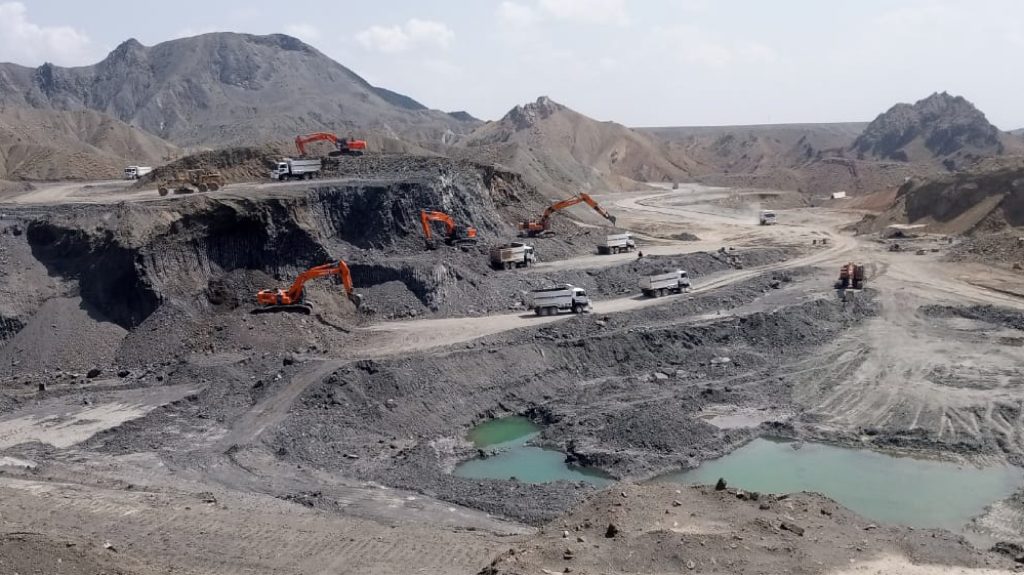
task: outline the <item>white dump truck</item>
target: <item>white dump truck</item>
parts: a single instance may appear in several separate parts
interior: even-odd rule
[[[136,180],[152,172],[154,168],[147,166],[129,166],[124,169],[124,180]]]
[[[769,210],[761,210],[759,214],[759,225],[772,225],[776,224],[776,216],[774,212]]]
[[[633,251],[636,247],[635,243],[631,237],[630,233],[626,233],[607,235],[605,239],[597,245],[598,253],[603,255],[612,254],[623,252]]]
[[[285,158],[278,162],[275,168],[271,171],[270,176],[272,179],[283,181],[293,179],[311,179],[319,176],[322,168],[322,163],[320,159],[295,159]]]
[[[666,272],[640,278],[638,284],[644,296],[651,297],[659,297],[671,293],[679,294],[689,290],[691,285],[686,271],[682,270],[674,270],[676,271]]]
[[[504,269],[509,270],[514,267],[518,268],[527,267],[535,262],[535,254],[533,246],[527,245],[522,243],[514,242],[500,246],[492,247],[490,251],[490,260],[491,266],[495,269]]]
[[[570,311],[574,313],[582,313],[588,310],[590,302],[584,289],[569,284],[564,284],[532,291],[528,295],[526,304],[529,309],[533,309],[538,316],[555,315],[562,311]]]

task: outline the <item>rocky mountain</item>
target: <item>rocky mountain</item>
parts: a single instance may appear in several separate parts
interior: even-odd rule
[[[651,136],[612,122],[600,122],[572,110],[546,97],[540,97],[534,102],[515,107],[500,120],[482,125],[459,143],[453,153],[478,160],[501,164],[521,173],[543,192],[553,197],[565,196],[581,189],[618,189],[633,186],[638,182],[665,182],[688,179],[689,166],[684,162],[671,159],[667,145]]]
[[[980,159],[1024,150],[1019,140],[999,130],[988,121],[984,114],[971,103],[962,97],[943,92],[934,94],[913,104],[898,103],[871,122],[851,147],[861,158],[866,157],[916,163],[940,163],[948,169],[961,169],[974,163]]]
[[[182,152],[176,146],[104,114],[90,110],[63,111],[13,107],[0,108],[0,180],[106,179],[120,177],[126,165],[158,165],[178,156]]]
[[[59,110],[89,109],[103,112],[182,146],[217,146],[289,139],[302,132],[328,130],[343,134],[376,135],[432,143],[452,140],[454,135],[471,131],[479,123],[463,117],[429,109],[411,98],[373,85],[300,40],[284,35],[261,36],[231,33],[215,33],[174,40],[147,47],[134,40],[125,41],[99,63],[87,67],[63,68],[48,64],[35,68],[0,63],[0,104]]]

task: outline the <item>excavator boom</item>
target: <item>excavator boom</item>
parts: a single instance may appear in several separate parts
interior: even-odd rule
[[[306,152],[305,147],[307,144],[319,141],[328,141],[335,145],[336,150],[329,153],[330,156],[336,156],[345,154],[352,155],[361,155],[367,148],[367,141],[348,138],[350,139],[342,139],[332,133],[320,132],[304,135],[296,136],[295,145],[300,156],[305,156]]]
[[[277,289],[260,290],[257,294],[257,301],[261,307],[254,311],[303,311],[309,314],[310,308],[304,301],[304,284],[311,279],[328,276],[338,276],[341,280],[348,298],[358,307],[362,304],[362,297],[354,291],[350,270],[344,261],[339,261],[310,268],[299,275],[287,290]]]
[[[585,203],[591,207],[603,217],[614,224],[617,219],[602,207],[588,194],[581,192],[581,193],[553,204],[546,209],[539,220],[535,221],[522,222],[519,227],[526,235],[533,236],[545,233],[550,233],[549,229],[551,216],[560,211],[567,208],[581,203]]]
[[[475,227],[469,226],[464,228],[460,228],[452,217],[444,212],[436,211],[421,210],[420,218],[425,238],[427,248],[432,249],[436,247],[433,239],[433,235],[431,227],[431,222],[438,221],[444,223],[446,230],[446,242],[450,244],[457,243],[475,243],[477,238],[477,231]]]

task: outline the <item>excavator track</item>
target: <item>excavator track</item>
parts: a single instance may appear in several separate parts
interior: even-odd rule
[[[309,315],[312,313],[313,309],[311,305],[307,303],[299,303],[301,304],[274,305],[255,308],[251,311],[251,314],[258,315],[269,313],[297,313],[305,315]]]

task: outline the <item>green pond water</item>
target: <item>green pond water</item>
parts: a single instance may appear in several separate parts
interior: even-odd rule
[[[1003,465],[982,468],[932,460],[892,456],[868,450],[841,448],[822,444],[804,443],[800,449],[793,449],[793,443],[758,439],[724,457],[704,463],[696,469],[666,475],[657,480],[694,484],[713,484],[722,476],[729,485],[751,491],[782,493],[811,491],[823,493],[863,516],[876,521],[919,527],[937,527],[957,530],[988,505],[1007,496],[1024,484],[1024,474],[1018,469]]]
[[[454,472],[456,476],[477,479],[507,479],[514,478],[525,483],[545,483],[559,480],[582,481],[601,486],[611,481],[599,472],[567,464],[563,453],[525,444],[540,433],[540,427],[525,417],[513,416],[486,422],[472,429],[467,437],[476,447],[496,451],[498,455],[466,461],[457,466]]]
[[[934,527],[958,530],[971,518],[981,513],[987,505],[1004,498],[1024,485],[1024,473],[1016,468],[1004,465],[977,467],[933,460],[893,456],[869,450],[844,448],[806,442],[797,450],[791,442],[758,439],[720,459],[706,462],[696,469],[664,475],[654,480],[694,484],[713,484],[723,476],[731,486],[751,491],[782,493],[805,491],[821,492],[872,521],[927,528]],[[540,434],[540,427],[524,417],[509,417],[487,422],[473,429],[467,437],[478,447],[498,451],[495,456],[463,462],[453,472],[458,476],[476,479],[515,479],[529,483],[541,483],[559,480],[584,481],[600,486],[611,481],[598,471],[567,465],[563,453],[528,445],[528,441]]]

